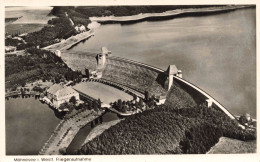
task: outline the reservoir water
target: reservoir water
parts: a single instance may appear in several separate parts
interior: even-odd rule
[[[55,115],[53,110],[49,108],[47,104],[43,104],[38,100],[34,99],[34,97],[29,98],[10,98],[5,102],[6,106],[6,145],[6,155],[37,155],[44,144],[49,138],[56,127],[60,121]]]
[[[183,71],[183,78],[195,84],[210,94],[221,103],[235,115],[241,115],[247,112],[256,117],[256,9],[241,9],[231,12],[207,16],[178,18],[162,21],[146,21],[139,23],[128,25],[113,24],[103,25],[95,29],[95,36],[86,41],[79,44],[70,50],[75,51],[82,51],[99,52],[101,47],[105,46],[110,50],[114,56],[118,56],[134,60],[155,66],[166,70],[169,64],[174,64]]]

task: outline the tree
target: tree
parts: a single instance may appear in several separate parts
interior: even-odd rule
[[[123,110],[122,109],[122,100],[120,99],[119,98],[117,103],[118,105],[117,106],[119,111]]]
[[[75,96],[72,96],[69,101],[70,102],[74,104],[75,105],[76,104],[76,100]]]
[[[90,102],[92,101],[88,102],[88,108],[89,110],[93,109],[92,102]]]
[[[70,113],[75,107],[72,103],[64,102],[66,103],[61,104],[59,108],[59,109],[63,111],[67,111],[67,109]]]
[[[136,94],[133,94],[133,100],[136,100],[137,98]]]
[[[93,109],[96,111],[98,111],[98,105],[96,100],[93,100],[92,105],[93,103]]]
[[[56,77],[55,78],[55,83],[60,83],[60,78]]]
[[[143,99],[140,98],[139,103],[138,103],[140,108],[144,107],[143,106]]]
[[[99,108],[101,108],[101,101],[99,97],[97,101],[98,107]]]
[[[82,104],[79,104],[76,108],[77,110],[82,109],[84,108],[84,104],[80,103]]]
[[[85,74],[88,79],[90,75],[89,69],[85,69]]]
[[[125,105],[123,105],[122,110],[122,112],[126,112],[127,110],[127,106]]]
[[[145,101],[148,102],[149,98],[149,92],[147,91],[145,91]]]

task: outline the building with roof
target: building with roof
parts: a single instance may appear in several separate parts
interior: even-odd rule
[[[75,28],[76,31],[80,33],[81,32],[85,32],[86,31],[86,27],[83,25],[77,25]]]
[[[69,101],[73,96],[77,99],[75,100],[79,100],[79,93],[75,91],[75,90],[70,87],[63,87],[62,85],[58,84],[54,84],[54,85],[50,87],[47,91],[47,96],[49,100],[50,100],[55,108],[58,108],[62,103],[69,102]]]

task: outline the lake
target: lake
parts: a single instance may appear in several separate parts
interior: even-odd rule
[[[110,50],[114,56],[118,56],[134,60],[155,66],[166,70],[169,64],[174,64],[183,71],[183,78],[193,83],[207,92],[221,103],[235,115],[241,115],[245,113],[250,113],[255,119],[256,115],[256,9],[242,9],[226,13],[207,16],[178,18],[162,21],[146,21],[139,23],[128,25],[113,24],[103,25],[95,29],[95,36],[86,41],[79,44],[71,49],[73,51],[80,51],[99,52],[101,47],[105,46]]]
[[[33,97],[29,98],[11,98],[5,101],[6,107],[5,111],[6,117],[5,115],[6,123],[6,155],[37,155],[44,144],[49,138],[56,127],[60,121],[55,115],[53,110],[49,108],[47,104],[43,104],[38,100]]]

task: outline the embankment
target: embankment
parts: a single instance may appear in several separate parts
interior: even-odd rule
[[[200,8],[180,9],[179,9],[168,11],[161,13],[149,13],[141,14],[130,16],[125,16],[117,17],[113,16],[99,17],[90,17],[90,20],[93,21],[103,24],[120,23],[122,24],[135,23],[143,21],[155,21],[166,20],[174,18],[178,18],[192,16],[203,16],[217,14],[224,13],[232,11],[243,8],[254,7],[256,6],[242,5],[238,5],[240,6],[226,6],[216,7]]]

